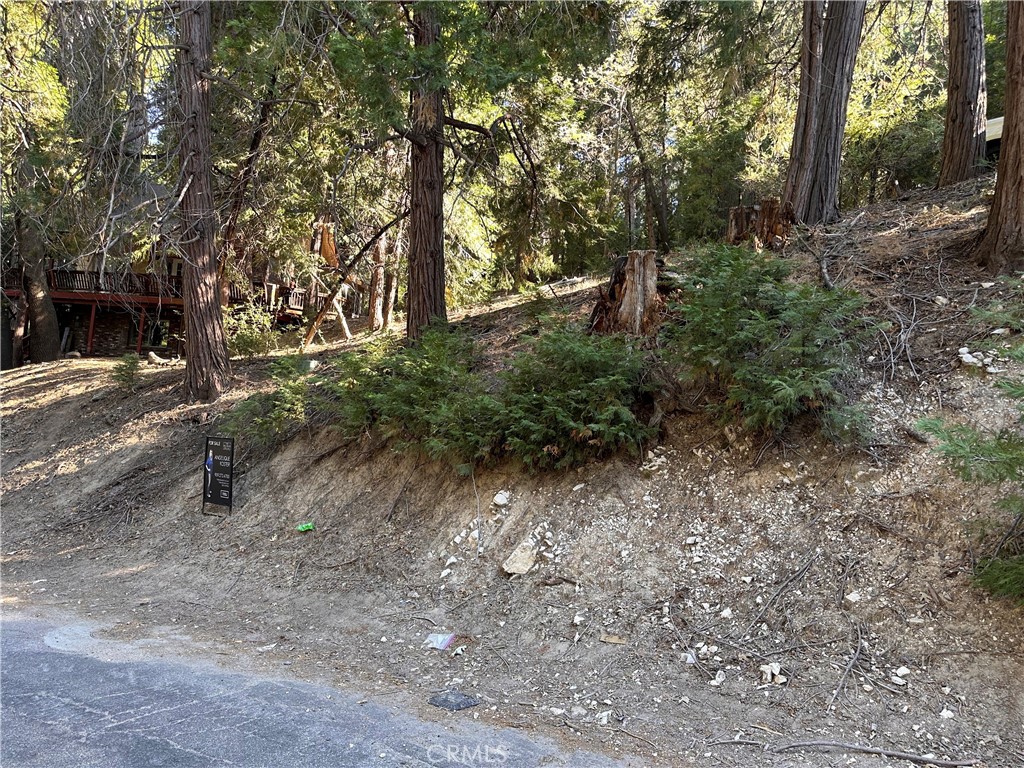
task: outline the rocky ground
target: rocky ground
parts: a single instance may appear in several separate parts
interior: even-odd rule
[[[972,562],[998,515],[990,494],[958,481],[938,460],[915,424],[932,413],[993,428],[1016,425],[1016,413],[991,387],[997,375],[963,363],[961,348],[975,348],[993,330],[971,321],[968,310],[1001,290],[962,256],[984,219],[985,183],[937,199],[929,194],[855,213],[838,226],[806,236],[791,252],[808,276],[856,286],[888,322],[864,360],[858,395],[873,425],[871,446],[841,450],[803,429],[769,444],[723,430],[699,414],[667,419],[662,438],[639,458],[622,457],[567,473],[531,475],[508,465],[464,477],[448,467],[391,451],[371,439],[344,445],[328,432],[298,435],[271,457],[240,447],[232,515],[203,515],[201,505],[203,438],[236,400],[265,385],[265,362],[238,363],[238,387],[212,407],[177,404],[180,365],[147,369],[137,392],[124,395],[110,378],[111,361],[69,360],[3,375],[3,601],[62,609],[103,622],[109,638],[177,638],[202,653],[311,680],[330,681],[435,717],[469,717],[560,738],[567,744],[655,765],[816,766],[901,764],[900,753],[939,765],[1024,765],[1024,609],[977,591],[969,580]],[[477,697],[481,705],[450,716],[425,704],[430,695],[449,688]],[[481,333],[499,333],[506,307],[466,321]],[[442,651],[427,646],[432,633],[451,643]]]

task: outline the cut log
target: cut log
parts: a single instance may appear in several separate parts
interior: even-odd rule
[[[659,264],[657,251],[634,251],[616,261],[607,287],[599,287],[599,298],[590,317],[590,331],[598,333],[624,332],[635,335],[646,335],[656,328],[659,322],[663,300],[658,291],[657,280]]]

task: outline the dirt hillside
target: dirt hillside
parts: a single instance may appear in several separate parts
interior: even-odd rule
[[[869,297],[873,315],[892,321],[864,358],[858,395],[873,424],[872,446],[842,451],[803,431],[769,444],[727,433],[701,415],[676,415],[641,458],[622,457],[567,473],[529,475],[511,464],[464,478],[451,468],[393,452],[372,439],[344,445],[329,433],[300,434],[270,458],[240,447],[233,515],[201,514],[203,439],[218,415],[266,383],[267,362],[236,363],[237,386],[214,406],[178,405],[181,364],[146,369],[137,392],[124,395],[111,380],[112,360],[70,360],[3,373],[2,392],[3,602],[68,609],[104,622],[109,637],[181,637],[227,659],[343,685],[432,717],[450,716],[424,705],[433,692],[453,688],[482,699],[482,705],[455,715],[521,727],[652,765],[807,766],[907,764],[854,748],[997,766],[1024,765],[1024,610],[975,590],[969,573],[981,536],[997,517],[990,494],[960,482],[939,462],[914,426],[921,417],[936,414],[993,428],[1016,425],[1017,413],[994,392],[993,376],[960,366],[958,352],[992,331],[972,321],[968,309],[999,294],[1000,288],[963,256],[983,224],[990,187],[982,182],[858,211],[834,227],[808,235],[789,252],[808,277],[856,287]],[[512,335],[517,308],[509,304],[466,321],[480,333]],[[501,566],[517,549],[529,572],[510,577]],[[426,647],[430,632],[456,635],[445,652]],[[592,299],[592,286],[567,286],[581,307]],[[805,742],[842,742],[842,752],[817,744],[782,749]]]

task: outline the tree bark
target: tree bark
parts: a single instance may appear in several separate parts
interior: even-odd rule
[[[824,9],[824,0],[804,0],[798,108],[789,166],[782,199],[791,203],[799,221],[804,221],[807,210],[814,164],[819,106],[822,58],[822,29]]]
[[[801,90],[793,148],[784,199],[791,203],[796,220],[809,225],[835,221],[839,216],[839,176],[847,107],[866,9],[866,0],[832,1],[821,18],[821,0],[806,0],[804,7],[804,44],[801,57]],[[818,28],[822,42],[818,46]]]
[[[368,311],[370,332],[378,332],[384,327],[385,279],[385,273],[387,257],[387,238],[383,234],[378,240],[374,248],[374,254],[372,262],[369,290]]]
[[[987,102],[983,22],[981,0],[950,0],[947,4],[948,14],[949,73],[947,83],[947,98],[942,156],[938,186],[943,187],[974,177],[984,168]]]
[[[412,131],[421,141],[411,141],[411,160],[408,294],[407,301],[407,335],[410,340],[418,340],[424,327],[433,322],[447,323],[443,226],[443,130],[442,93],[431,72],[421,70],[411,95]],[[414,45],[418,53],[425,56],[432,47],[439,45],[439,26],[434,5],[427,3],[416,5],[412,20]]]
[[[48,287],[45,266],[42,258],[32,261],[24,261],[23,284],[27,301],[30,339],[29,349],[31,362],[35,363],[48,362],[58,360],[61,354],[59,328],[56,312]]]
[[[201,0],[181,0],[178,20],[179,45],[176,71],[179,103],[183,118],[180,148],[182,183],[185,187],[180,206],[183,234],[182,249],[185,255],[183,281],[186,362],[184,396],[188,402],[216,400],[228,385],[230,373],[219,295],[215,241],[217,227],[211,180],[212,169],[209,83],[201,73],[209,71],[212,49],[209,2]]]
[[[60,359],[60,346],[59,327],[55,307],[49,292],[45,264],[46,260],[44,246],[33,224],[21,210],[14,211],[16,240],[22,267],[22,281],[29,338],[29,358],[34,363],[49,362]],[[28,177],[23,167],[20,173],[23,181]],[[22,347],[24,340],[24,332],[17,346]]]
[[[992,273],[1006,273],[1024,270],[1024,3],[1010,1],[1007,5],[1006,56],[1006,85],[1004,122],[994,199],[983,238],[975,254]]]
[[[853,75],[866,9],[866,0],[849,0],[842,2],[830,2],[827,7],[822,46],[822,76],[814,168],[805,223],[812,224],[833,222],[839,219],[839,180],[847,107],[853,80]]]

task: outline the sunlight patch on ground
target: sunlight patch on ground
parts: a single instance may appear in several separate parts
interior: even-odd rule
[[[152,568],[156,563],[149,562],[135,566],[115,569],[102,574],[100,576],[107,578],[114,578],[136,574]]]

